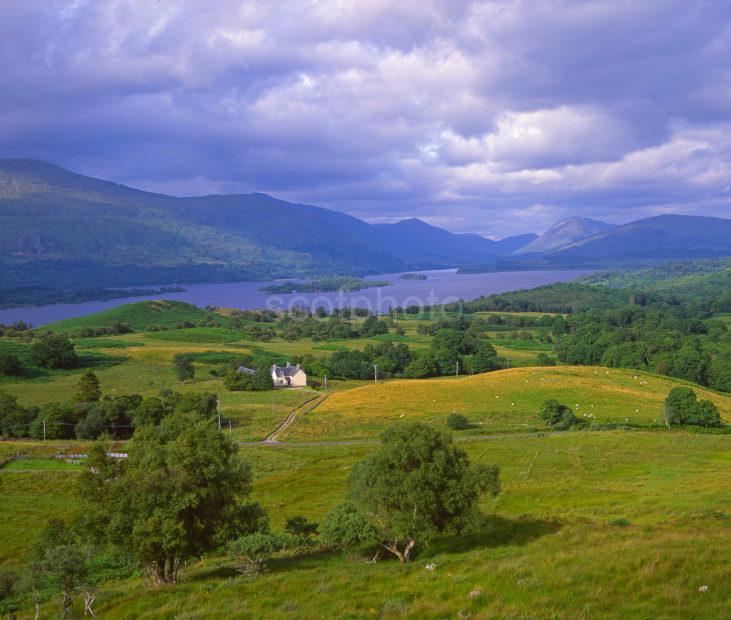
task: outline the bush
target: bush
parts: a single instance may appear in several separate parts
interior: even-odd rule
[[[301,515],[297,515],[286,520],[285,525],[285,532],[293,536],[303,536],[310,537],[315,535],[318,530],[318,524],[314,522],[310,522],[307,518]]]
[[[455,430],[464,430],[469,428],[470,424],[468,418],[464,415],[460,413],[452,412],[447,417],[447,424],[450,429]]]
[[[544,353],[540,353],[536,356],[535,365],[538,366],[556,366],[557,362],[556,359]]]
[[[40,367],[50,369],[68,369],[77,367],[79,363],[79,359],[75,352],[73,344],[66,338],[62,336],[52,335],[44,337],[36,342],[31,347],[30,355],[33,363]]]
[[[190,354],[176,354],[173,359],[173,366],[176,377],[181,383],[187,380],[192,380],[195,376],[195,369]]]
[[[668,426],[684,424],[708,427],[717,427],[721,425],[720,414],[715,404],[708,400],[698,401],[695,393],[692,389],[685,387],[671,389],[665,401],[664,412],[665,421]]]
[[[267,565],[273,555],[287,546],[287,538],[280,534],[265,532],[258,532],[243,536],[230,542],[228,546],[228,554],[233,561],[235,570],[247,578],[253,578],[267,571]]]
[[[320,529],[324,542],[331,547],[345,547],[368,542],[375,542],[376,531],[351,503],[344,503],[334,507],[322,522]]]
[[[273,389],[273,382],[268,368],[261,367],[256,369],[256,374],[252,375],[234,370],[227,372],[224,378],[224,386],[230,391],[263,391]]]
[[[22,371],[22,364],[17,356],[9,353],[0,352],[0,375],[19,375]]]
[[[557,430],[565,430],[578,423],[578,421],[571,408],[558,402],[556,399],[548,399],[543,404],[540,414],[541,419],[549,426]]]

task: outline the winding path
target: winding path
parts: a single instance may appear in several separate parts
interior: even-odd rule
[[[329,396],[325,394],[316,396],[294,409],[277,429],[271,433],[261,442],[251,442],[266,445],[277,445],[281,443],[276,437],[292,424],[296,417],[300,414],[305,414],[311,411],[322,403]],[[245,443],[249,442],[241,442]]]

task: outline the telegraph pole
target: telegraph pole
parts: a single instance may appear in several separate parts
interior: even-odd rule
[[[373,364],[374,368],[374,382],[377,383],[378,379],[378,366],[379,365]]]
[[[220,432],[221,428],[221,424],[220,407],[220,399],[217,398],[216,403],[217,417],[218,429]]]
[[[455,366],[455,377],[457,378],[459,374],[459,361],[456,361]]]

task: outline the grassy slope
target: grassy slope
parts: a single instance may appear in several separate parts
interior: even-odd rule
[[[321,405],[305,416],[298,418],[288,431],[286,438],[290,440],[333,439],[358,439],[376,436],[384,423],[401,419],[418,419],[443,426],[448,413],[455,411],[466,414],[477,427],[468,431],[474,434],[511,431],[527,431],[541,428],[537,415],[543,400],[554,398],[573,407],[579,416],[591,415],[590,421],[649,425],[661,423],[662,402],[672,387],[686,384],[669,378],[638,371],[592,367],[551,367],[547,368],[517,368],[468,377],[393,381],[340,392],[332,395]],[[699,397],[713,400],[720,407],[724,420],[731,421],[731,397],[693,386]]]
[[[51,330],[58,333],[69,333],[84,328],[105,327],[114,322],[120,322],[128,324],[133,330],[142,330],[153,325],[171,326],[184,321],[199,321],[210,317],[214,314],[193,305],[181,302],[167,300],[153,301],[155,300],[129,303],[90,315],[68,319],[44,325],[42,331]],[[219,320],[226,321],[223,317],[215,315]]]
[[[500,464],[504,487],[500,497],[483,501],[484,512],[491,514],[484,527],[464,539],[438,539],[406,567],[394,562],[365,563],[361,555],[318,554],[300,559],[274,560],[270,572],[250,584],[232,578],[225,558],[208,558],[187,567],[178,586],[153,591],[137,580],[107,584],[95,607],[100,617],[255,618],[385,617],[452,618],[463,608],[476,617],[608,618],[612,617],[675,618],[727,618],[731,609],[726,590],[731,541],[727,535],[731,495],[721,472],[731,467],[731,450],[726,436],[649,431],[641,432],[570,433],[542,438],[509,438],[465,446],[473,461]],[[255,496],[265,503],[277,528],[288,516],[301,513],[317,520],[345,496],[345,480],[349,467],[368,452],[369,447],[321,447],[268,449],[259,447],[244,449],[256,473]],[[26,506],[33,492],[22,491],[21,476],[32,480],[37,492],[43,479],[48,500],[31,505],[33,512],[0,533],[3,540],[12,535],[25,542],[37,534],[38,515],[63,514],[63,506],[49,500],[68,496],[74,474],[5,474],[2,481],[13,480],[13,501]],[[631,521],[628,527],[612,526],[609,521],[620,517]],[[437,564],[434,572],[423,570],[428,561]],[[483,595],[470,599],[468,594],[478,587]],[[704,584],[709,592],[697,591]]]

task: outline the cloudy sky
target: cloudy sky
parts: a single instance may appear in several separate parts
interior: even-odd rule
[[[689,0],[523,1],[387,0],[0,0],[0,156],[43,158],[83,173],[174,195],[263,191],[286,199],[334,208],[374,222],[416,217],[458,232],[478,232],[492,237],[544,229],[563,216],[581,215],[619,223],[663,212],[731,216],[731,2]]]

